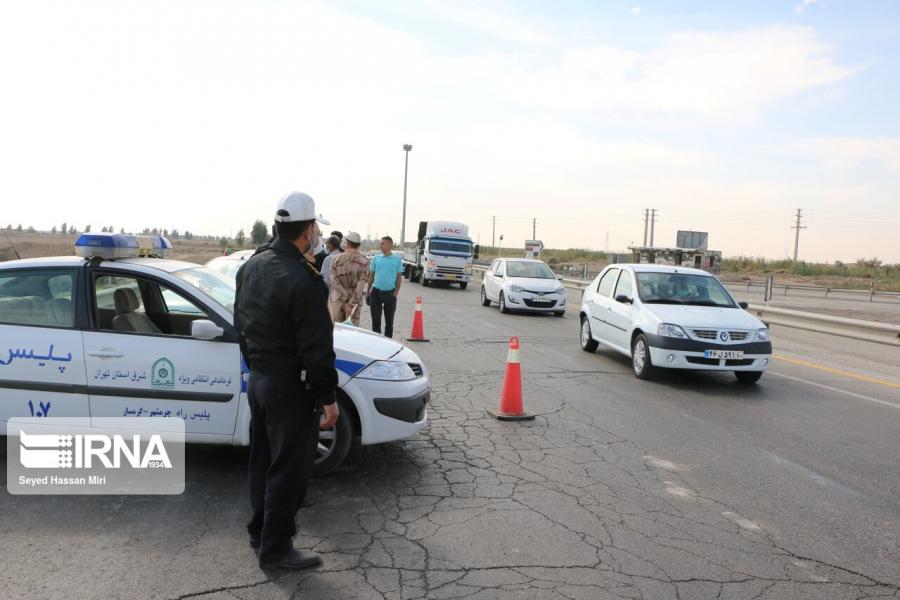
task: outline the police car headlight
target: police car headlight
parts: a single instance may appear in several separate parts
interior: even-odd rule
[[[756,331],[756,335],[755,339],[758,341],[762,341],[764,342],[770,340],[769,331],[767,328],[763,328]]]
[[[508,289],[512,292],[520,292],[524,291],[524,287],[517,285],[511,285]]]
[[[407,363],[398,361],[375,361],[363,370],[356,378],[389,381],[403,381],[416,379],[416,375]]]
[[[679,326],[673,324],[663,323],[658,326],[658,336],[684,339],[688,339],[686,332]]]

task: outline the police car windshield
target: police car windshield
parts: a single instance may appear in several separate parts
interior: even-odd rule
[[[736,307],[731,297],[721,284],[714,277],[701,275],[678,273],[656,272],[636,272],[639,295],[642,301],[647,304],[679,304],[705,306],[725,307],[732,308]]]
[[[511,261],[507,263],[507,275],[510,277],[526,278],[549,279],[555,279],[555,275],[545,264],[538,262],[513,262]]]
[[[232,314],[236,290],[234,281],[206,267],[194,267],[174,272],[173,274],[186,283],[210,297]]]

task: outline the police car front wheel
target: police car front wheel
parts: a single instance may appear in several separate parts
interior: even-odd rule
[[[354,434],[350,409],[344,399],[338,398],[339,416],[337,422],[331,429],[320,431],[314,470],[314,476],[319,477],[324,476],[332,472],[341,465],[349,452],[352,444]]]

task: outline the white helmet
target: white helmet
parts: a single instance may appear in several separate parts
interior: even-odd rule
[[[330,225],[330,222],[321,215],[316,213],[314,200],[307,194],[300,192],[294,191],[283,197],[279,202],[276,209],[275,221],[284,223],[293,222],[315,220],[324,225]]]

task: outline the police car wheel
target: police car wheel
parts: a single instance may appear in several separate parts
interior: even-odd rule
[[[657,368],[652,365],[649,347],[643,334],[639,334],[635,338],[632,344],[632,364],[634,375],[640,379],[652,379],[656,374]]]
[[[507,307],[504,294],[500,292],[498,304],[499,309],[501,313],[508,313],[509,311],[508,307]]]
[[[486,291],[484,286],[482,286],[481,289],[481,302],[482,306],[486,306],[484,307],[490,306],[491,302],[487,297],[486,295]]]
[[[582,316],[581,321],[581,332],[580,336],[581,346],[584,351],[591,353],[595,351],[598,346],[598,342],[593,338],[589,322],[587,316]]]
[[[346,402],[340,397],[338,401],[340,414],[336,424],[332,429],[320,432],[317,455],[314,468],[314,476],[321,477],[331,473],[342,464],[350,450],[353,439],[353,432],[352,419]]]
[[[754,383],[758,381],[762,377],[763,373],[762,371],[735,371],[734,373],[738,381],[742,383]]]

